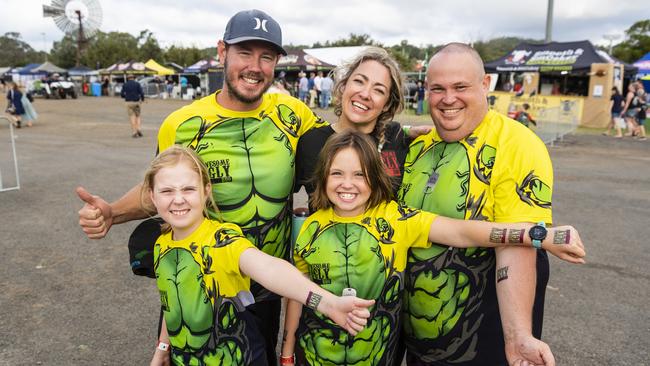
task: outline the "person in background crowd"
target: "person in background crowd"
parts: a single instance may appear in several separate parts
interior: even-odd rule
[[[618,123],[617,120],[623,120],[623,117],[621,113],[624,105],[624,100],[617,87],[612,87],[612,94],[610,98],[610,121],[605,132],[603,132],[603,136],[609,136],[612,129],[616,130],[615,138],[622,138],[622,128],[625,128],[625,123]]]
[[[130,121],[132,132],[132,138],[138,138],[143,136],[141,129],[141,104],[144,100],[144,94],[141,84],[135,81],[135,77],[132,73],[127,76],[127,81],[123,86],[121,92],[121,97],[125,100],[127,111]]]
[[[21,116],[26,113],[22,102],[23,93],[20,90],[19,85],[15,82],[9,82],[9,90],[7,93],[6,97],[8,101],[6,111],[12,116],[13,122],[12,120],[13,125],[17,128],[21,128],[22,126]]]

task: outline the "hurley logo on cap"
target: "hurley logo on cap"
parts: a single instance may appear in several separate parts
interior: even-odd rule
[[[274,46],[281,54],[286,55],[286,51],[282,48],[282,34],[280,26],[272,17],[260,10],[249,10],[241,11],[234,15],[229,21],[226,27],[223,40],[227,44],[236,44],[242,42],[256,40],[268,42]]]
[[[268,30],[266,28],[267,19],[260,20],[260,18],[256,17],[255,18],[256,22],[256,26],[253,28],[256,30],[260,29],[260,28],[266,32],[268,32]]]

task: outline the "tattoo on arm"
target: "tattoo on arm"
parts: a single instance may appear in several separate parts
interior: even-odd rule
[[[508,233],[508,243],[513,244],[519,244],[523,243],[525,229],[510,229]]]
[[[492,229],[489,241],[492,243],[505,243],[507,229],[493,228]]]
[[[557,231],[554,233],[553,244],[568,244],[570,241],[570,230],[566,230],[564,231]]]
[[[322,299],[322,296],[311,291],[310,291],[307,298],[306,305],[308,307],[314,310],[316,310],[319,304]]]
[[[508,266],[504,266],[506,267],[499,268],[496,273],[497,281],[497,283],[507,279],[508,277]]]

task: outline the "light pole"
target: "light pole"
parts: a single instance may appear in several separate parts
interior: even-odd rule
[[[46,37],[46,33],[45,32],[41,32],[41,34],[43,38],[43,43],[44,49],[43,47],[45,62],[49,61],[48,60],[47,45]]]
[[[553,0],[548,0],[547,10],[546,27],[545,42],[548,43],[552,41],[552,31],[553,9]]]
[[[609,44],[608,51],[611,56],[612,53],[613,41],[620,38],[620,35],[618,34],[606,34],[602,37],[609,41]]]

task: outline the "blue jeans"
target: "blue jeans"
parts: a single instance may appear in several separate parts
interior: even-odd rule
[[[417,105],[417,107],[416,114],[419,115],[423,114],[423,100],[418,100]]]
[[[329,90],[323,90],[321,91],[320,100],[320,108],[324,109],[328,107],[330,103],[331,97],[331,91]]]

